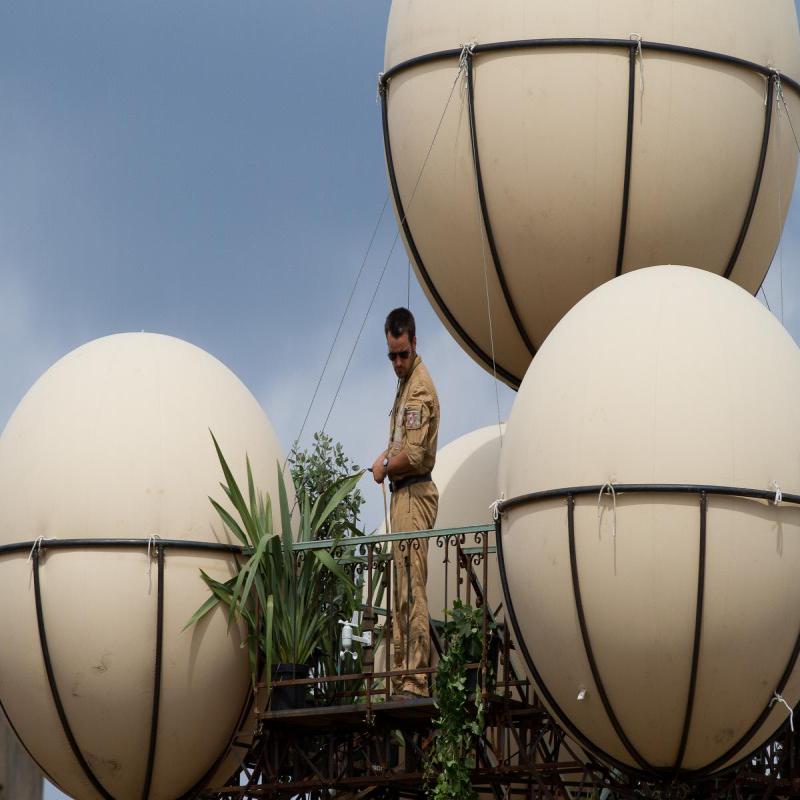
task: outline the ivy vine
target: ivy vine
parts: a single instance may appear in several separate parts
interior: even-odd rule
[[[430,800],[478,800],[478,796],[471,784],[471,771],[475,766],[475,742],[484,730],[484,704],[479,686],[474,692],[474,700],[468,686],[467,664],[481,661],[483,649],[483,611],[456,600],[452,609],[447,611],[444,632],[445,651],[439,663],[434,682],[434,697],[438,715],[433,721],[437,730],[425,760],[425,783]]]

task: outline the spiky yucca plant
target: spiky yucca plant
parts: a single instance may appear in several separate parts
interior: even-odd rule
[[[327,549],[313,549],[298,557],[293,550],[293,542],[311,542],[362,477],[361,472],[337,480],[310,505],[307,498],[292,515],[282,470],[278,464],[279,531],[275,531],[271,498],[255,489],[250,462],[247,458],[247,500],[240,489],[212,432],[212,438],[225,480],[220,485],[235,511],[236,518],[213,498],[209,499],[225,527],[243,546],[243,560],[237,574],[223,583],[200,571],[211,592],[209,599],[199,607],[185,627],[191,626],[221,604],[227,607],[229,625],[238,620],[244,621],[247,633],[243,646],[247,646],[254,688],[264,666],[264,676],[269,685],[273,663],[310,664],[316,653],[332,646],[327,640],[335,617],[344,610],[321,602],[333,584],[354,604],[360,601],[360,591],[342,567]]]

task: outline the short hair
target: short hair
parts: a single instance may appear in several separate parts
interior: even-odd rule
[[[416,329],[414,316],[407,308],[399,307],[391,311],[388,315],[385,322],[384,331],[386,335],[391,334],[395,338],[399,338],[404,333],[408,333],[409,342],[412,342],[415,337]]]

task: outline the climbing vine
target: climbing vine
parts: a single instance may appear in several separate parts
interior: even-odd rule
[[[447,618],[444,627],[444,638],[446,649],[438,665],[434,683],[434,696],[438,715],[434,721],[437,730],[425,760],[425,782],[430,800],[477,800],[478,796],[471,784],[470,774],[475,765],[475,742],[484,730],[484,706],[480,687],[475,688],[473,700],[468,684],[467,664],[481,661],[483,649],[483,611],[456,600],[452,609],[446,612]]]

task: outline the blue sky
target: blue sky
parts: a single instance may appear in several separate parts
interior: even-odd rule
[[[4,4],[0,12],[0,259],[0,429],[34,380],[57,358],[88,340],[119,331],[148,330],[179,336],[204,348],[232,367],[261,401],[286,447],[295,437],[387,190],[375,84],[381,66],[389,0],[294,0],[288,3],[218,0],[72,1],[59,3],[28,0]],[[382,339],[382,318],[387,309],[406,302],[408,266],[403,248],[397,245],[328,428],[359,463],[369,463],[382,446],[394,382]],[[443,410],[442,443],[497,419],[494,382],[447,335],[412,277],[411,306],[418,316],[419,345],[439,387]],[[387,214],[306,432],[313,432],[324,419],[394,235],[393,217]],[[796,268],[800,215],[795,203],[782,247],[785,323],[798,340],[798,272]],[[377,524],[381,508],[378,490],[367,484],[368,524]],[[765,287],[774,309],[779,305],[779,274],[773,268]],[[507,416],[514,394],[500,386],[501,416]],[[48,788],[47,800],[62,796]]]
[[[375,87],[382,60],[389,0],[294,0],[290,3],[197,0],[47,3],[29,0],[0,8],[0,349],[0,429],[34,380],[61,355],[93,338],[130,329],[162,332],[189,340],[220,358],[244,380],[266,409],[285,447],[294,439],[387,191]],[[328,428],[360,463],[370,462],[384,444],[394,382],[382,339],[382,317],[388,309],[406,302],[408,266],[402,246],[398,243]],[[443,442],[496,419],[494,384],[449,338],[414,281],[410,300],[419,322],[419,346],[439,384],[445,413],[441,436]],[[395,234],[390,212],[385,218],[307,430],[321,426]],[[368,484],[368,524],[379,523],[380,492]],[[501,386],[502,413],[507,414],[513,394]],[[48,787],[46,800],[63,796]]]

